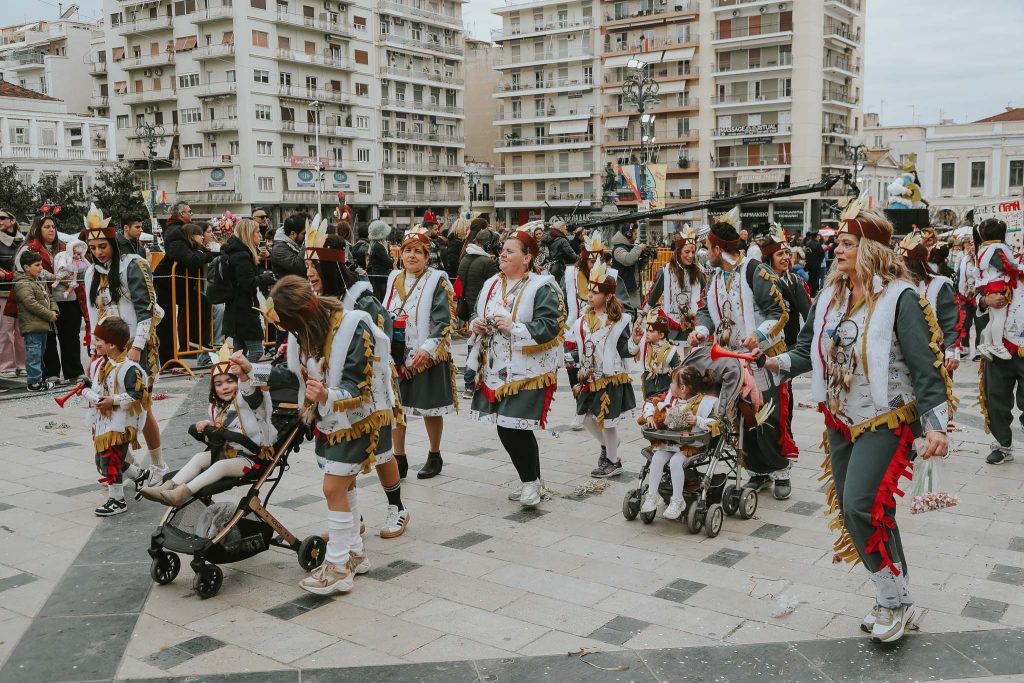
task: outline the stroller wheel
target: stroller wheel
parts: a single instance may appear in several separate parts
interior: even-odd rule
[[[298,561],[301,567],[306,571],[310,571],[321,565],[324,561],[326,550],[326,543],[322,537],[318,536],[309,536],[301,542],[297,551]]]
[[[686,517],[686,524],[688,531],[692,534],[699,533],[705,522],[705,512],[701,508],[703,507],[700,501],[694,501],[689,507]]]
[[[652,524],[658,511],[652,511],[650,512],[642,512],[639,514],[641,521],[645,524]]]
[[[722,506],[725,514],[731,516],[735,515],[739,509],[740,503],[741,491],[735,485],[731,484],[724,488],[722,499]]]
[[[711,505],[706,512],[704,531],[708,538],[714,538],[720,534],[724,518],[723,505],[715,503]]]
[[[758,495],[755,489],[745,488],[740,497],[738,514],[743,519],[752,519],[758,507]]]
[[[622,514],[627,521],[635,520],[638,515],[641,503],[639,489],[632,489],[626,493],[623,500],[622,507]]]
[[[176,577],[180,570],[180,560],[177,554],[161,552],[157,557],[152,560],[150,569],[151,577],[156,584],[165,585],[171,583]]]
[[[193,588],[202,600],[215,596],[219,591],[222,585],[223,577],[223,573],[219,566],[208,564],[202,567],[196,574],[193,581]]]

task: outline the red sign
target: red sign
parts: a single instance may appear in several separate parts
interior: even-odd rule
[[[290,164],[292,168],[298,168],[317,169],[317,158],[310,156],[292,156],[290,159]],[[319,162],[321,168],[326,169],[330,168],[330,159],[326,157],[320,157]]]

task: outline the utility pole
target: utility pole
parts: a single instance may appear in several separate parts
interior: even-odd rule
[[[316,194],[317,198],[317,215],[322,216],[322,194],[324,175],[324,170],[319,145],[320,113],[323,107],[322,103],[318,101],[313,101],[310,106],[314,109],[315,115],[314,131],[315,139],[316,162],[317,178]]]
[[[136,134],[146,149],[146,159],[148,172],[149,192],[147,198],[147,208],[151,221],[151,228],[153,233],[155,245],[159,251],[163,251],[162,233],[155,215],[155,201],[156,191],[153,166],[156,156],[156,144],[165,142],[165,132],[163,126],[159,124],[150,124],[147,120],[143,120],[136,128]]]

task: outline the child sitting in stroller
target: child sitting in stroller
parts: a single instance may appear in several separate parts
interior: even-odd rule
[[[637,422],[652,429],[679,431],[705,430],[711,432],[718,419],[712,416],[717,401],[715,375],[711,369],[702,370],[692,365],[683,365],[672,372],[670,389],[659,396],[652,397],[645,402],[642,415]],[[700,454],[676,443],[651,440],[651,448],[653,452],[647,485],[647,493],[639,511],[646,513],[656,512],[660,498],[658,491],[666,463],[669,468],[672,485],[672,496],[663,516],[668,519],[679,519],[685,508],[684,492],[685,476],[684,468]]]
[[[276,437],[276,430],[271,423],[272,405],[269,391],[254,387],[245,373],[230,355],[230,347],[225,346],[216,354],[210,354],[212,360],[209,417],[189,428],[190,435],[208,445],[208,450],[197,454],[170,479],[158,486],[142,488],[141,496],[174,507],[179,506],[200,489],[224,478],[240,477],[261,466],[261,462],[273,458],[273,447]],[[243,400],[238,400],[239,392]]]

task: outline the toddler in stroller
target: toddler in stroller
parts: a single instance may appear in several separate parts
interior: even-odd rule
[[[717,399],[714,373],[710,370],[700,370],[693,365],[681,366],[672,372],[670,388],[659,396],[652,397],[645,402],[643,413],[637,422],[653,430],[669,430],[685,434],[702,431],[711,433],[717,431],[717,418],[712,416]],[[684,483],[690,483],[692,488],[699,484],[699,476],[695,471],[687,478],[684,469],[702,453],[700,448],[652,438],[650,446],[652,453],[646,487],[647,491],[640,509],[641,513],[655,513],[660,499],[659,490],[666,464],[669,468],[672,494],[668,506],[663,514],[665,518],[674,520],[680,517],[685,507],[683,493]]]

